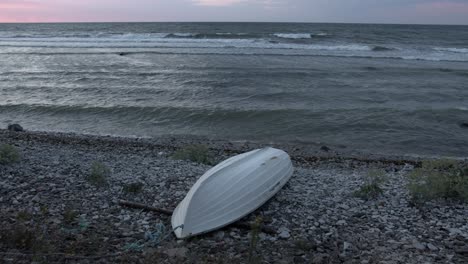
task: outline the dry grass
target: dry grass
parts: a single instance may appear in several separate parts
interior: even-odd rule
[[[461,162],[450,160],[437,160],[435,161],[424,161],[421,168],[415,169],[409,176],[409,182],[408,187],[414,202],[423,202],[436,199],[447,199],[468,202],[468,165]]]
[[[188,160],[202,164],[213,165],[213,157],[210,155],[208,147],[204,145],[190,145],[176,151],[172,157],[173,159],[184,160]]]
[[[354,196],[355,196],[362,199],[368,200],[374,198],[375,198],[380,195],[383,191],[381,187],[381,185],[385,180],[385,174],[383,171],[379,170],[370,170],[364,178],[364,185],[361,186],[358,190],[354,192]]]
[[[106,186],[107,184],[107,178],[110,177],[111,172],[109,168],[105,165],[102,163],[98,162],[94,162],[91,167],[91,169],[90,173],[87,178],[86,178],[88,182],[94,185],[99,187]]]
[[[17,162],[20,160],[20,156],[19,152],[16,148],[12,146],[7,144],[2,144],[4,145],[0,145],[0,164],[2,165],[6,165]]]
[[[124,193],[131,194],[136,194],[140,193],[143,189],[143,183],[138,182],[134,182],[136,183],[125,184],[122,189]]]

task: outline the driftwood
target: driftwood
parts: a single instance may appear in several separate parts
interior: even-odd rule
[[[123,254],[124,253],[118,253],[103,255],[89,256],[73,255],[65,253],[48,253],[44,254],[38,253],[25,253],[5,252],[0,252],[0,255],[9,256],[33,257],[60,257],[64,259],[80,259],[95,260],[100,259],[117,257]]]
[[[172,215],[173,211],[167,209],[159,208],[154,207],[139,203],[132,202],[124,200],[119,200],[119,205],[132,208],[139,209],[161,213],[170,216]],[[236,228],[249,230],[252,229],[252,225],[250,223],[246,222],[242,222],[238,221],[233,223],[228,226],[232,227],[236,227]],[[268,234],[273,235],[277,234],[276,230],[270,227],[261,225],[263,226],[260,226],[260,231]]]
[[[119,205],[123,206],[137,209],[141,209],[149,211],[153,211],[167,215],[172,215],[173,211],[165,209],[159,208],[154,207],[143,204],[132,202],[124,200],[119,200]]]

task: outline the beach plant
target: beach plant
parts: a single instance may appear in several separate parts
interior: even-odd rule
[[[17,225],[10,229],[6,234],[6,238],[9,240],[5,239],[5,244],[10,247],[20,249],[25,249],[29,250],[32,249],[37,240],[37,236],[35,231],[30,229],[23,225]]]
[[[19,221],[30,221],[33,217],[33,215],[29,212],[25,210],[22,210],[17,213],[16,218]]]
[[[382,187],[381,189],[381,185],[385,180],[385,173],[382,171],[373,169],[368,171],[368,172],[364,178],[364,183],[358,190],[354,192],[354,196],[355,196],[362,199],[367,200],[374,198],[375,198],[380,195],[383,191]]]
[[[106,186],[107,184],[107,178],[110,177],[110,173],[111,173],[110,169],[104,164],[96,161],[92,164],[90,173],[87,178],[88,182],[94,185],[99,187]]]
[[[259,256],[256,255],[255,252],[258,242],[259,238],[259,234],[263,220],[261,216],[257,216],[255,220],[251,225],[251,236],[249,250],[249,259],[248,263],[250,264],[259,263],[261,262]]]
[[[299,240],[295,240],[294,243],[295,247],[306,252],[308,252],[316,249],[317,247],[315,244],[307,239],[297,239]]]
[[[74,223],[79,215],[79,213],[75,210],[69,207],[66,207],[63,213],[63,220],[65,224],[70,225]]]
[[[468,202],[468,164],[453,160],[432,160],[430,161],[423,161],[421,167],[413,170],[409,175],[409,179],[408,188],[414,202],[418,203],[422,203],[429,200],[442,199],[456,200],[464,202]]]
[[[141,192],[143,188],[143,183],[139,182],[137,182],[133,183],[125,184],[122,189],[124,193],[131,194],[136,194]]]
[[[10,145],[6,144],[2,144],[1,146],[0,144],[0,163],[1,165],[5,165],[17,162],[20,160],[20,155],[18,150],[14,147]]]
[[[212,165],[213,163],[213,157],[210,155],[208,147],[204,145],[189,145],[176,151],[173,155],[172,157],[173,159],[182,160],[190,160],[190,161],[199,163],[203,164]]]
[[[11,226],[0,234],[0,244],[7,248],[25,251],[30,252],[34,254],[39,253],[45,253],[50,250],[50,245],[46,239],[43,231],[38,227],[33,227],[27,226],[21,223]]]

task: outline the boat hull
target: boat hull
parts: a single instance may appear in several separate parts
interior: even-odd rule
[[[268,147],[255,150],[232,157],[222,162],[206,172],[193,186],[174,211],[172,217],[172,226],[177,237],[184,238],[208,232],[220,228],[236,221],[257,209],[273,196],[287,183],[293,172],[293,167],[288,154],[281,150]]]

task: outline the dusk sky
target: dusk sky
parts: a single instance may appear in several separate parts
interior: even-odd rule
[[[90,22],[151,21],[260,21],[283,22],[348,22],[381,23],[455,24],[468,24],[468,0],[0,0],[0,22]]]

